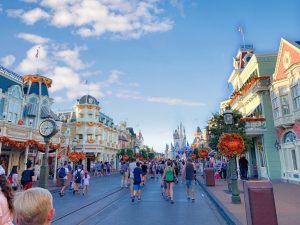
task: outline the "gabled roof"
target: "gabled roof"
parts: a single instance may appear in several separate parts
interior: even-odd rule
[[[281,38],[276,65],[275,70],[273,77],[274,80],[279,80],[284,78],[283,75],[286,70],[287,69],[282,68],[283,66],[281,62],[283,61],[284,48],[289,49],[287,50],[293,51],[298,54],[299,54],[299,63],[300,61],[300,41],[292,41],[282,38]],[[296,60],[294,56],[291,56],[292,59],[291,65],[295,63],[293,60]],[[281,74],[281,77],[278,77],[278,75],[280,76]]]

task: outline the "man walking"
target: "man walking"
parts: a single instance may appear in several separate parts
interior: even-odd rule
[[[121,174],[121,187],[123,187],[127,188],[128,186],[128,164],[124,161],[122,161],[120,172]]]
[[[65,161],[63,166],[59,169],[59,177],[61,184],[62,188],[60,192],[60,193],[61,198],[64,194],[65,189],[67,186],[68,173],[69,173],[67,161]]]
[[[141,185],[142,181],[143,177],[142,179],[142,173],[141,164],[142,163],[138,162],[136,163],[136,167],[133,172],[134,177],[133,182],[133,193],[132,202],[136,201],[135,200],[135,197],[137,197],[140,202],[141,198]]]
[[[133,193],[134,189],[133,191],[134,179],[134,174],[133,172],[136,167],[136,163],[135,160],[131,160],[131,163],[129,165],[129,173],[130,177],[129,175],[130,181],[130,187],[131,197],[133,197]]]
[[[248,179],[247,175],[248,171],[248,161],[243,154],[239,160],[240,173],[242,181],[243,180]]]
[[[191,198],[194,203],[195,199],[195,183],[196,173],[196,169],[194,164],[190,158],[188,158],[187,162],[185,165],[183,172],[182,178],[186,180],[187,192],[187,198],[189,201]]]

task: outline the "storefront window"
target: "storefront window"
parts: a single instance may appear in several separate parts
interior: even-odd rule
[[[296,140],[296,136],[294,132],[290,131],[286,133],[285,133],[283,137],[283,142],[286,143],[292,142]]]
[[[299,89],[298,80],[294,79],[293,80],[291,86],[292,97],[293,99],[293,104],[295,109],[299,109],[300,107],[300,93]]]
[[[279,105],[279,100],[276,94],[273,92],[272,95],[272,103],[274,118],[278,118],[280,116]]]

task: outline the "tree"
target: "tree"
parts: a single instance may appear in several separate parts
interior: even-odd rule
[[[151,153],[148,153],[148,157],[151,161],[152,160],[155,158],[155,154],[153,152],[149,152]]]
[[[209,147],[214,150],[218,150],[217,147],[220,136],[225,132],[230,132],[239,133],[243,138],[245,143],[245,147],[246,151],[250,148],[252,144],[251,140],[247,135],[246,137],[245,126],[245,122],[241,121],[242,115],[242,114],[235,110],[233,110],[233,118],[234,122],[229,131],[229,126],[228,126],[224,123],[224,119],[223,115],[217,113],[213,114],[212,118],[209,122],[209,126],[207,127],[208,131],[209,139]]]

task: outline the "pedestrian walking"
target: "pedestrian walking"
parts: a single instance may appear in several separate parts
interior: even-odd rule
[[[221,171],[222,179],[226,180],[227,176],[227,170],[228,164],[226,160],[224,158],[222,162]]]
[[[241,155],[240,159],[239,159],[240,175],[242,180],[248,179],[248,161],[245,157],[245,155]]]
[[[145,185],[147,180],[147,175],[148,167],[146,162],[144,162],[141,167],[142,171],[143,183],[141,184]]]
[[[9,180],[11,184],[12,188],[13,191],[17,191],[19,186],[20,186],[19,183],[19,179],[18,179],[19,177],[17,169],[17,166],[13,166],[13,167],[9,176]]]
[[[33,169],[32,171],[31,166],[32,165],[31,161],[28,161],[26,164],[26,170],[23,171],[21,177],[21,181],[22,189],[24,190],[28,190],[26,189],[32,188],[32,184],[34,175]]]
[[[7,225],[13,225],[13,214],[14,210],[13,203],[13,194],[10,183],[8,181],[5,175],[5,170],[0,170],[0,213],[0,224]]]
[[[53,207],[53,198],[51,194],[48,190],[41,188],[32,188],[23,192],[17,193],[14,202],[14,209],[16,221],[16,225],[50,225],[54,217],[55,211]],[[1,224],[5,224],[10,225],[13,223],[0,223]]]
[[[141,164],[140,162],[136,162],[136,167],[134,168],[133,175],[134,175],[133,182],[133,193],[132,202],[136,201],[135,200],[135,197],[137,197],[140,202],[141,198],[141,184],[143,179],[142,174]]]
[[[174,168],[172,161],[169,160],[165,169],[164,172],[162,179],[163,180],[165,179],[167,184],[167,188],[166,193],[169,201],[170,199],[172,205],[173,204],[174,204],[173,192],[174,182],[176,178]]]
[[[120,172],[121,176],[121,187],[123,187],[127,188],[128,186],[128,164],[124,161],[122,161],[121,166]]]
[[[130,187],[131,197],[133,197],[133,193],[134,189],[133,191],[134,181],[134,176],[133,172],[136,167],[136,163],[135,160],[131,160],[131,163],[129,165],[129,173],[130,183]]]
[[[59,169],[59,173],[58,174],[61,184],[62,187],[60,193],[61,198],[64,194],[64,192],[67,186],[68,175],[69,173],[67,161],[65,161],[63,166]]]
[[[74,180],[73,194],[74,196],[76,192],[79,192],[79,186],[81,183],[82,177],[83,179],[84,172],[81,165],[78,165],[77,171],[76,169],[73,174]]]
[[[189,201],[191,198],[194,203],[195,199],[195,194],[196,176],[196,169],[195,165],[189,157],[185,165],[182,176],[183,180],[186,180],[187,194],[187,198]]]
[[[90,176],[87,170],[86,170],[84,174],[83,181],[83,195],[87,194],[88,192],[90,180]]]

